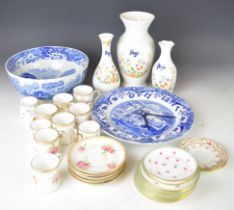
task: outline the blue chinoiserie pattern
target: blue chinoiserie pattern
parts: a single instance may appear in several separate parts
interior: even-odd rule
[[[52,46],[48,46],[44,47],[40,47],[27,50],[21,52],[14,55],[8,59],[5,66],[10,79],[13,85],[19,93],[24,95],[33,96],[37,97],[41,99],[51,99],[56,93],[66,92],[70,90],[75,86],[81,84],[86,77],[89,60],[86,54],[78,50],[66,47]],[[54,68],[54,66],[60,66],[58,65],[52,65],[56,62],[60,64],[65,61],[73,65],[74,69],[70,66],[66,66],[61,69],[58,67]],[[40,67],[40,62],[45,60],[49,65]]]
[[[136,87],[127,87],[118,89],[100,97],[95,104],[93,108],[93,116],[100,124],[104,132],[120,140],[131,143],[147,144],[165,142],[178,138],[191,128],[194,119],[194,115],[190,107],[186,101],[179,97],[165,90],[152,88]]]

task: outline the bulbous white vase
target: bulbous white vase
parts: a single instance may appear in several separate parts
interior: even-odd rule
[[[166,89],[167,90],[172,92],[174,89],[176,82],[177,74],[177,70],[175,65],[171,57],[171,51],[174,45],[175,45],[173,41],[168,41],[165,40],[158,42],[161,49],[161,53],[159,58],[156,62],[153,67],[152,74],[152,86],[156,88]]]
[[[103,93],[108,92],[117,88],[120,86],[120,77],[117,69],[113,61],[111,53],[111,42],[113,38],[113,34],[107,33],[98,34],[101,41],[102,47],[102,53],[100,61],[94,73],[92,82],[95,89],[96,89]]]
[[[117,46],[117,54],[120,71],[124,81],[124,86],[146,86],[146,80],[149,74],[151,69],[155,51],[155,47],[154,42],[152,38],[148,33],[148,29],[150,25],[154,19],[154,15],[150,13],[138,11],[131,11],[120,14],[120,17],[123,22],[125,27],[125,31],[119,39]]]

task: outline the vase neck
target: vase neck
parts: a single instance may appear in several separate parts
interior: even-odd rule
[[[134,11],[130,12],[125,12],[119,15],[125,27],[126,31],[126,32],[133,33],[136,35],[139,33],[143,33],[147,32],[150,25],[154,19],[154,15],[150,13],[137,11]]]
[[[99,35],[99,38],[101,42],[102,48],[102,57],[100,58],[111,59],[112,59],[111,52],[111,43],[113,38],[113,34],[109,33],[103,33]]]
[[[158,43],[161,49],[161,53],[160,57],[166,57],[171,58],[171,51],[174,45],[175,45],[173,41],[168,41],[164,40],[159,42]]]

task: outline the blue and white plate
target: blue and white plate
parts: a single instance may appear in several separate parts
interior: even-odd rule
[[[191,128],[194,119],[194,115],[188,103],[183,99],[165,90],[152,88],[136,87],[127,87],[125,88],[120,88],[100,97],[96,102],[93,108],[93,117],[101,126],[103,132],[115,138],[128,143],[145,144],[166,142],[178,138]]]

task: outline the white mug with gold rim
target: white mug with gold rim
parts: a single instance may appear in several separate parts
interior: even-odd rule
[[[88,85],[80,85],[76,86],[73,90],[73,95],[76,102],[81,103],[86,103],[91,104],[100,96],[100,92],[98,90],[94,90],[93,87],[92,87]]]
[[[68,93],[58,93],[60,94],[56,94],[53,98],[53,104],[54,104],[62,111],[66,111],[71,104],[72,104],[73,100],[73,95],[72,95]]]
[[[51,121],[46,119],[35,119],[35,120],[31,122],[30,127],[31,130],[33,134],[37,131],[41,129],[48,128],[52,127],[51,126]]]
[[[45,103],[43,104],[42,104],[38,106],[37,107],[35,110],[35,119],[46,119],[50,120],[55,113],[56,113],[58,109],[56,108],[58,107],[53,104],[49,103]]]
[[[24,97],[20,100],[19,105],[20,119],[24,121],[26,123],[30,123],[32,121],[34,116],[34,112],[39,103],[39,101],[36,97],[30,96],[26,96]]]
[[[83,122],[79,125],[78,132],[78,136],[79,140],[83,138],[93,137],[96,136],[100,136],[101,134],[101,129],[99,123],[93,120],[90,120]]]
[[[69,112],[71,112],[74,116],[75,114],[76,119],[76,123],[79,124],[82,122],[89,120],[91,116],[91,106],[89,104],[83,103],[74,103],[76,104],[72,104],[69,108]]]
[[[32,176],[33,182],[36,189],[41,192],[51,192],[55,190],[60,186],[61,180],[60,172],[59,167],[61,162],[61,158],[54,154],[49,153],[45,153],[43,154],[39,154],[34,157],[33,158],[31,162]]]
[[[76,139],[77,135],[77,130],[75,127],[75,116],[72,114],[68,112],[60,112],[53,116],[52,121],[52,127],[56,129],[60,134],[60,143],[63,144],[69,144],[73,142]]]
[[[52,128],[43,128],[45,129],[41,129],[35,132],[34,136],[34,140],[35,150],[40,153],[51,153],[55,154],[59,152],[60,146],[59,132]]]

